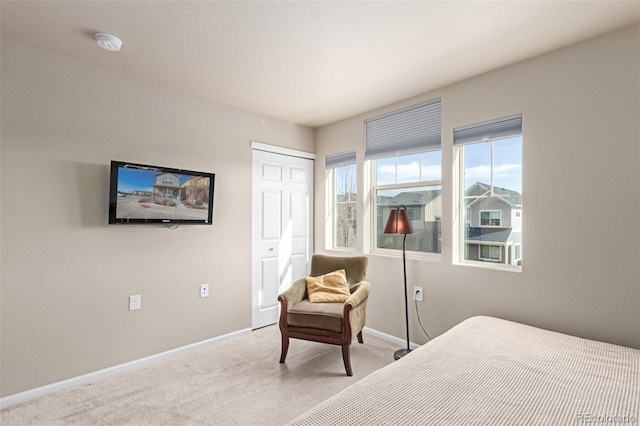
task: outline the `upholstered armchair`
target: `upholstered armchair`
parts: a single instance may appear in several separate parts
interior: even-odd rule
[[[295,281],[289,289],[279,295],[278,299],[281,305],[279,325],[282,338],[282,347],[280,363],[284,363],[287,355],[290,338],[308,340],[341,346],[345,369],[348,376],[353,376],[350,360],[350,347],[353,336],[357,336],[359,343],[363,343],[362,330],[365,326],[367,301],[371,288],[370,284],[365,281],[368,258],[364,256],[346,257],[339,257],[316,254],[311,259],[310,277],[318,277],[343,268],[346,273],[346,279],[350,294],[345,302],[333,302],[313,303],[309,301],[305,277]]]

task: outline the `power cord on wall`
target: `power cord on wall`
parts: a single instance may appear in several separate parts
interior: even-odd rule
[[[430,336],[428,334],[421,322],[420,315],[419,317],[419,312],[417,302],[416,294],[420,293],[417,290],[414,294],[415,311],[419,324],[422,329],[422,330],[429,340],[429,341],[432,340]]]
[[[178,228],[180,226],[177,224],[159,224],[158,227],[161,227],[167,229],[174,230]]]

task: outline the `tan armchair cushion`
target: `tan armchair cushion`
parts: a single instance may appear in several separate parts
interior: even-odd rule
[[[329,330],[338,333],[343,332],[344,322],[343,317],[344,307],[344,303],[311,303],[307,298],[292,307],[287,314],[287,322],[289,326],[315,329],[320,330]]]
[[[345,302],[351,294],[348,285],[347,287],[346,273],[344,269],[340,269],[317,277],[307,277],[306,282],[309,299],[311,303],[341,302]]]

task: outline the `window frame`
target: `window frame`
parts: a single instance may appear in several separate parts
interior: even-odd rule
[[[329,181],[331,182],[330,195],[330,202],[329,209],[331,217],[331,230],[330,243],[327,248],[331,250],[353,252],[357,251],[358,241],[358,234],[357,230],[358,224],[358,217],[356,213],[353,218],[354,224],[355,239],[353,247],[345,247],[337,245],[337,229],[338,211],[337,206],[340,204],[352,204],[356,210],[357,213],[358,199],[358,182],[357,163],[351,163],[336,166],[329,169],[331,175]],[[345,167],[349,168],[353,166],[355,169],[353,173],[354,179],[355,200],[344,202],[337,202],[338,193],[337,189],[338,181],[338,169]],[[349,173],[348,168],[346,173]]]
[[[454,218],[454,225],[453,264],[458,265],[489,269],[522,273],[522,267],[520,263],[515,265],[502,262],[502,252],[500,262],[488,259],[481,258],[480,253],[481,249],[479,244],[478,253],[478,260],[471,260],[465,259],[465,250],[466,244],[464,227],[471,223],[469,217],[466,213],[468,208],[465,205],[465,192],[464,185],[465,179],[464,172],[465,158],[464,148],[468,143],[457,145],[454,143],[453,149],[454,153],[454,210],[458,212]],[[480,140],[476,143],[495,142],[506,138],[507,137],[498,137],[494,138]],[[517,136],[521,137],[521,144],[524,144],[524,135],[520,132]],[[493,189],[493,169],[494,165],[492,163],[492,171],[491,186]],[[493,197],[498,197],[503,198],[500,194],[492,194]],[[522,243],[518,243],[521,251],[522,249]],[[474,197],[478,199],[483,197]]]

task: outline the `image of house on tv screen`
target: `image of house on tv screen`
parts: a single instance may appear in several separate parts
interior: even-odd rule
[[[207,220],[209,203],[209,188],[210,182],[208,177],[195,176],[130,168],[120,168],[118,174],[116,217],[120,219],[168,219],[191,220]]]

